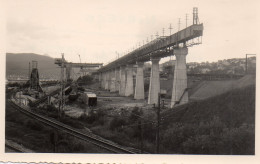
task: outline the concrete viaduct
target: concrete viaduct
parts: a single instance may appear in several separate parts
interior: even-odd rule
[[[201,37],[203,34],[203,24],[194,24],[188,27],[169,36],[164,37],[160,37],[136,49],[124,56],[102,67],[95,72],[96,77],[100,80],[101,87],[112,92],[119,92],[119,95],[123,96],[127,96],[134,95],[134,99],[144,99],[144,75],[143,70],[144,62],[150,61],[152,62],[150,80],[148,100],[148,104],[158,104],[158,95],[160,92],[160,86],[159,63],[160,59],[171,55],[175,55],[176,59],[172,92],[171,102],[170,107],[172,107],[176,104],[183,104],[188,102],[187,82],[186,61],[186,56],[188,53],[188,46],[190,42],[197,38]],[[133,66],[137,67],[136,78],[136,83],[134,88],[133,79]],[[190,43],[193,45],[198,43]]]

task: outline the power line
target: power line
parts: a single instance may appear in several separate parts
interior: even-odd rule
[[[170,36],[171,34],[171,30],[173,29],[171,23],[169,27],[170,28],[168,28],[170,32]]]
[[[187,27],[188,15],[187,13],[185,18],[186,22],[186,29]]]
[[[165,29],[163,27],[162,31],[162,35],[164,38],[164,31]]]
[[[181,18],[179,18],[178,21],[178,31],[180,31]]]
[[[159,36],[158,32],[157,30],[155,37],[156,35],[156,40]]]

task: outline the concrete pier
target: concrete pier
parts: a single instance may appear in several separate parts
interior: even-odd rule
[[[120,68],[116,68],[115,71],[115,91],[119,91],[120,85]]]
[[[102,78],[102,74],[100,73],[96,76],[98,76],[98,81],[101,82]]]
[[[115,69],[114,69],[110,71],[110,92],[115,92],[116,90],[116,86],[115,73]]]
[[[102,72],[102,80],[101,85],[102,89],[105,89],[105,81],[104,72]]]
[[[100,73],[101,75],[101,88],[104,89],[105,88],[104,81],[104,73]]]
[[[111,88],[111,72],[109,70],[107,73],[107,77],[108,87],[109,92]]]
[[[120,80],[119,95],[121,96],[125,96],[125,92],[126,80],[126,71],[124,66],[121,66],[120,69]]]
[[[174,52],[173,52],[176,57],[176,61],[174,73],[173,88],[172,92],[171,105],[171,109],[176,103],[179,104],[183,104],[188,102],[187,82],[187,77],[186,60],[186,56],[188,53],[188,49],[189,48],[186,47],[182,48],[174,49]]]
[[[143,69],[144,63],[142,62],[137,62],[137,66],[136,81],[135,90],[134,99],[142,99],[146,98],[144,96],[144,76]]]
[[[133,95],[134,90],[133,86],[134,88],[133,83],[133,65],[127,65],[126,70],[126,81],[125,92],[125,96],[128,96]]]
[[[148,100],[148,104],[158,104],[158,94],[160,91],[160,83],[159,68],[159,64],[160,58],[151,58],[152,63],[151,72],[150,80],[149,91]]]
[[[109,88],[109,77],[108,72],[105,72],[105,76],[104,74],[105,80],[105,90],[108,90]]]

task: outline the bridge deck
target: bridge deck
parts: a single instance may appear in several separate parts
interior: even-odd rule
[[[172,54],[167,48],[181,43],[183,43],[192,39],[199,37],[203,35],[203,24],[194,24],[176,33],[169,36],[163,37],[158,38],[144,45],[122,57],[114,61],[99,69],[98,72],[103,72],[114,68],[117,67],[128,64],[133,64],[137,61],[149,61],[151,57],[156,57],[158,56],[163,57],[168,56]]]

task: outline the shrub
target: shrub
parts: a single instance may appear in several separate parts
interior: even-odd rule
[[[83,148],[85,148],[83,144],[79,143],[73,143],[75,144],[71,145],[72,147],[72,151],[75,152],[79,152],[83,150],[85,149]]]
[[[58,109],[53,105],[47,105],[46,108],[47,111],[58,111]]]
[[[61,117],[60,120],[62,123],[69,125],[72,127],[80,129],[84,128],[84,125],[80,122],[78,121],[65,116],[63,117]]]
[[[218,118],[220,117],[213,117],[213,119],[211,121],[207,122],[200,122],[200,123],[196,129],[196,134],[207,135],[211,134],[216,136],[217,135],[221,134],[222,132],[226,127],[224,123]]]
[[[115,117],[115,119],[114,117],[110,123],[110,129],[113,130],[118,129],[123,126],[126,125],[126,121],[125,120],[121,118]]]
[[[129,123],[133,123],[140,119],[140,116],[141,118],[143,113],[140,108],[136,107],[134,107],[134,108],[131,112],[129,119]]]
[[[105,114],[103,110],[96,110],[98,111],[91,110],[88,116],[84,114],[79,117],[78,119],[83,121],[89,124],[102,125],[105,123]]]
[[[85,91],[84,87],[79,86],[77,89],[80,91],[84,92]]]
[[[223,140],[222,151],[223,151],[227,154],[231,154],[248,155],[254,155],[255,153],[255,131],[254,126],[249,126],[245,124],[246,125],[243,125],[238,128],[225,129],[222,135],[221,141],[222,140]]]
[[[171,152],[175,153],[196,154],[254,154],[254,146],[255,140],[254,131],[254,127],[246,124],[238,128],[232,127],[234,128],[227,128],[225,124],[221,122],[219,118],[215,117],[209,122],[202,122],[199,124],[181,124],[177,123],[173,125],[163,132],[162,139],[162,145]]]
[[[93,77],[89,75],[88,75],[78,78],[77,82],[80,83],[87,85],[89,85],[93,83]]]
[[[167,131],[163,132],[162,140],[162,144],[167,148],[175,153],[180,152],[182,152],[182,146],[181,146],[183,142],[184,142],[189,138],[195,135],[195,129],[197,128],[193,126],[195,125],[187,124],[175,123],[177,124],[173,124]]]
[[[189,138],[184,142],[180,145],[183,147],[183,153],[188,154],[216,154],[214,153],[210,153],[214,147],[210,146],[212,145],[212,143],[211,139],[209,135],[196,135],[196,136]]]
[[[25,124],[27,127],[31,129],[36,131],[40,131],[44,130],[44,126],[40,123],[38,121],[28,120]]]

